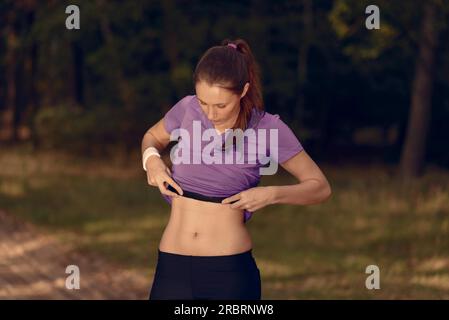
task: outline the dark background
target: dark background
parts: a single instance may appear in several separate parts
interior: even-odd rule
[[[158,245],[171,210],[157,188],[149,186],[141,162],[141,143],[144,133],[181,98],[194,92],[191,73],[202,54],[226,38],[247,40],[261,68],[264,101],[268,112],[277,113],[291,128],[330,182],[333,196],[324,203],[304,206],[280,204],[257,210],[247,224],[253,240],[253,252],[262,275],[262,299],[449,299],[449,159],[447,126],[449,116],[449,0],[408,1],[390,0],[206,1],[108,1],[102,0],[70,1],[0,0],[0,298],[52,299],[56,298],[147,299],[156,265]],[[81,272],[81,291],[69,291],[64,287],[66,265],[79,265]],[[80,7],[81,29],[67,30],[65,9],[70,4]],[[286,185],[298,182],[282,169],[276,175],[263,177],[260,185]],[[380,29],[368,30],[365,25],[367,5],[377,5],[380,10]],[[370,264],[380,269],[380,289],[370,290],[365,286]]]
[[[425,161],[447,167],[449,163],[445,125],[449,119],[449,78],[448,19],[449,3],[445,1],[378,1],[381,22],[380,29],[368,30],[365,26],[365,8],[372,2],[359,0],[247,1],[2,1],[0,7],[0,27],[2,31],[0,46],[0,86],[1,144],[31,141],[36,148],[48,147],[91,155],[122,151],[125,155],[140,145],[139,137],[179,99],[194,92],[191,79],[193,70],[202,53],[225,38],[243,38],[250,44],[262,69],[263,92],[267,111],[280,114],[317,159],[328,162],[383,162],[399,164],[402,152],[410,175],[418,174]],[[65,7],[70,4],[78,5],[81,12],[81,30],[65,29]],[[417,122],[407,137],[415,96]],[[405,151],[406,139],[410,140],[411,146]],[[428,50],[420,59],[419,50]],[[428,6],[434,10],[426,15]]]

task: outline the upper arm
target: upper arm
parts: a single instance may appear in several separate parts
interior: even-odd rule
[[[160,150],[164,149],[170,142],[170,135],[172,131],[176,129],[181,127],[183,119],[188,109],[188,105],[192,98],[192,96],[186,96],[180,100],[168,110],[162,119],[160,120],[148,130],[146,134],[151,134],[160,148]]]
[[[286,161],[304,149],[301,143],[293,131],[289,127],[286,123],[280,119],[279,115],[276,114],[269,117],[269,124],[268,122],[269,129],[270,141],[267,147],[271,158],[275,161],[280,164]],[[277,138],[272,139],[271,134],[277,134]],[[272,143],[276,143],[273,146]]]
[[[305,150],[303,150],[297,154],[286,161],[280,164],[284,169],[297,178],[299,182],[307,180],[316,180],[330,188],[329,183],[324,175],[318,166],[308,154]]]
[[[274,154],[275,158],[282,167],[295,177],[300,182],[311,179],[316,180],[325,185],[329,186],[327,179],[316,164],[310,157],[293,131],[280,119],[279,115],[273,115],[271,127],[277,129],[278,133],[278,148],[277,153]]]
[[[165,149],[165,147],[169,144],[170,140],[170,135],[167,131],[165,127],[164,118],[162,118],[155,124],[150,128],[149,128],[145,134],[146,135],[150,134],[154,139],[158,149],[161,150]]]

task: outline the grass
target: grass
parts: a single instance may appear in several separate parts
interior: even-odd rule
[[[449,172],[436,168],[429,168],[424,176],[403,187],[394,179],[393,168],[385,166],[355,166],[345,167],[321,166],[332,186],[334,196],[326,203],[310,206],[275,205],[256,212],[248,223],[254,244],[253,252],[262,274],[263,299],[430,299],[449,298]],[[169,208],[156,189],[147,185],[137,151],[128,166],[115,163],[108,159],[93,160],[43,152],[31,155],[26,146],[0,151],[0,207],[43,228],[80,249],[100,254],[111,260],[132,268],[142,269],[149,273],[154,271],[157,255],[157,246],[169,216]],[[380,290],[366,290],[366,267],[373,264],[380,268]],[[262,184],[290,184],[296,181],[282,171],[276,176],[264,177]]]

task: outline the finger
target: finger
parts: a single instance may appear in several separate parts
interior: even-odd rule
[[[180,195],[177,190],[172,187],[167,181],[163,181],[163,187],[165,191],[166,189],[166,191],[176,195],[176,197],[179,197]]]
[[[234,195],[223,200],[222,199],[222,204],[225,204],[234,202],[241,199],[241,197],[240,193],[235,195]]]
[[[149,185],[153,186],[157,186],[156,182],[155,181],[153,178],[148,178],[147,181]]]
[[[176,189],[179,195],[183,195],[183,192],[181,188],[171,177],[167,177],[167,181],[170,185]]]
[[[159,189],[161,193],[166,195],[174,197],[178,197],[179,195],[169,190],[165,187],[164,182],[162,182],[158,184]]]
[[[240,200],[236,202],[232,204],[231,203],[231,208],[236,209],[244,209],[245,205],[246,207],[246,202],[245,202],[241,200]]]
[[[179,197],[179,195],[173,192],[166,189],[163,188],[165,187],[161,187],[159,188],[161,193],[168,196],[175,197],[175,198]]]
[[[260,206],[249,206],[249,207],[244,210],[246,210],[251,212],[255,212],[256,210],[260,209]]]
[[[153,186],[157,186],[157,184],[154,180],[150,180],[149,183],[149,185]]]
[[[167,167],[166,168],[166,172],[167,172],[170,177],[171,175],[172,174],[170,169]]]

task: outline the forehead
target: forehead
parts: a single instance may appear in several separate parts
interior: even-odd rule
[[[202,101],[208,104],[218,104],[225,103],[232,99],[235,95],[229,90],[216,85],[210,85],[207,83],[202,81],[195,84],[196,93],[197,97]]]

